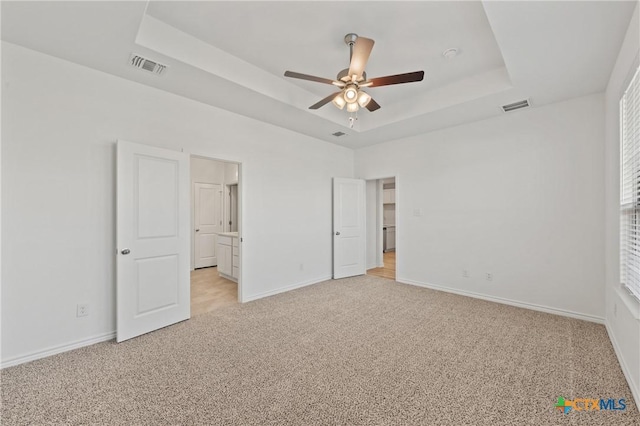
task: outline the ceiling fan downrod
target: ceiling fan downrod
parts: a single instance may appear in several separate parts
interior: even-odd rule
[[[358,35],[354,33],[350,33],[346,35],[345,34],[344,41],[349,47],[350,51],[349,61],[351,61],[353,56],[353,48],[358,37]]]

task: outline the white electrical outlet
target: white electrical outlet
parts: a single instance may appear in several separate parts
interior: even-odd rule
[[[486,273],[485,275],[485,279],[488,281],[492,281],[493,279],[493,274],[491,273]]]
[[[462,277],[467,278],[469,277],[469,271],[467,270],[462,270]]]
[[[304,263],[300,263],[299,266],[299,270],[302,271],[304,270]]]
[[[89,305],[87,304],[78,304],[77,307],[77,317],[81,317],[88,316],[89,314]]]

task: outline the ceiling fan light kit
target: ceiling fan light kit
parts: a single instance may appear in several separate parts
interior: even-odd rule
[[[358,99],[357,101],[361,108],[362,107],[366,107],[371,100],[371,96],[367,94],[367,93],[363,91],[359,91]]]
[[[357,101],[358,95],[358,90],[355,84],[351,84],[344,89],[344,98],[347,103],[353,103]]]
[[[339,109],[342,110],[346,104],[346,102],[342,93],[339,93],[338,95],[334,97],[332,101],[335,106]]]
[[[376,87],[422,81],[424,77],[424,71],[419,71],[408,73],[375,78],[368,81],[365,68],[374,44],[374,40],[363,37],[359,37],[353,33],[349,33],[343,39],[350,49],[350,64],[348,69],[341,70],[338,74],[336,80],[332,80],[320,77],[288,71],[283,74],[287,77],[294,78],[334,85],[342,90],[337,93],[330,95],[313,105],[308,109],[318,109],[331,101],[340,111],[346,106],[347,111],[351,113],[357,112],[360,107],[366,108],[371,112],[378,110],[380,106],[371,96],[360,89],[364,87]],[[350,119],[350,124],[354,123]]]

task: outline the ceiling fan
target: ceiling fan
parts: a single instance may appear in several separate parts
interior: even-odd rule
[[[398,84],[422,81],[424,76],[424,71],[419,71],[382,77],[373,78],[368,80],[365,70],[367,62],[374,44],[374,40],[350,33],[345,36],[344,41],[350,48],[350,64],[348,69],[344,69],[338,73],[335,80],[289,71],[284,72],[284,76],[288,77],[334,85],[342,90],[329,95],[308,108],[317,109],[330,102],[340,109],[346,108],[348,112],[356,112],[360,107],[365,108],[372,112],[377,110],[381,107],[372,97],[361,89],[367,87],[377,87]]]

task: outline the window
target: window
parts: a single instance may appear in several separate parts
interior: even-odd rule
[[[621,234],[620,243],[621,271],[621,282],[636,298],[640,299],[640,75],[639,67],[620,101],[621,172],[620,192],[621,196],[620,224]]]

